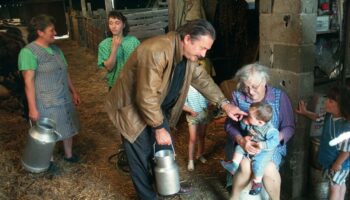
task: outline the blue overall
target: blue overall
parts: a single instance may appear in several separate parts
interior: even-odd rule
[[[68,86],[68,77],[67,66],[60,54],[60,50],[54,45],[50,45],[50,47],[53,51],[53,55],[49,53],[42,47],[32,42],[26,46],[37,58],[38,67],[35,71],[35,88],[36,104],[41,118],[46,117],[56,121],[56,129],[62,136],[61,140],[69,138],[78,133],[79,125],[77,115]]]

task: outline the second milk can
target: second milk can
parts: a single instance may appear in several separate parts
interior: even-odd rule
[[[180,189],[180,184],[178,167],[175,161],[174,150],[173,146],[172,144],[173,151],[171,150],[161,150],[154,153],[155,168],[154,169],[155,176],[156,182],[156,187],[159,194],[165,196],[172,195],[178,193]],[[155,146],[154,144],[154,148],[155,150]]]
[[[55,122],[51,119],[47,118],[42,118],[37,121],[35,125],[30,128],[29,131],[27,143],[25,147],[21,161],[24,169],[30,172],[37,173],[45,171],[49,168],[50,162],[56,141],[61,137],[59,133],[55,130],[56,126]]]

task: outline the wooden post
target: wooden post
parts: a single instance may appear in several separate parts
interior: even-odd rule
[[[89,3],[91,2],[87,3],[87,8],[88,10],[87,11],[90,17],[94,16],[93,15],[92,8],[91,7],[91,3]]]
[[[174,31],[175,29],[175,1],[177,0],[167,0],[168,2],[168,27],[169,31]]]
[[[88,16],[87,15],[86,7],[86,3],[85,0],[81,0],[81,5],[83,18],[84,17]]]
[[[109,12],[113,10],[114,9],[114,5],[113,0],[105,0],[105,6],[106,16],[108,16]]]
[[[73,38],[73,28],[72,15],[71,17],[72,13],[72,0],[69,0],[68,3],[68,10],[66,12],[66,17],[67,25],[69,36],[72,40]]]
[[[69,14],[71,12],[73,8],[72,7],[72,0],[69,0]]]
[[[343,8],[344,8],[343,12],[344,12],[342,17],[344,17],[343,21],[344,21],[343,27],[344,33],[344,39],[343,43],[344,51],[344,55],[342,55],[344,63],[343,67],[342,76],[342,84],[345,85],[347,76],[349,74],[350,68],[350,32],[348,26],[349,28],[350,22],[350,15],[349,8],[350,4],[349,1],[344,1]]]

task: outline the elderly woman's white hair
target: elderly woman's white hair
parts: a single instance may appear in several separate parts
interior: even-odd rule
[[[257,63],[252,63],[254,64],[249,64],[244,66],[237,71],[234,78],[236,80],[237,84],[237,88],[241,90],[244,86],[244,82],[248,81],[249,80],[255,80],[262,81],[264,80],[266,84],[268,82],[270,78],[268,72],[268,68],[262,65]]]

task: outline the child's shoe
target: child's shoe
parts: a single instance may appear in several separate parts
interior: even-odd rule
[[[260,193],[262,189],[262,183],[260,182],[256,183],[255,181],[252,181],[252,186],[250,191],[249,192],[250,195],[256,195]]]
[[[74,154],[69,158],[68,158],[64,156],[64,160],[67,162],[72,163],[78,163],[80,160],[79,156],[78,156]]]
[[[194,161],[193,160],[189,160],[188,165],[187,167],[188,171],[194,171]]]
[[[197,158],[201,163],[205,164],[207,161],[207,159],[203,156],[201,156]]]
[[[224,168],[228,171],[229,171],[233,176],[238,168],[232,161],[227,162],[222,160],[223,161],[220,161],[221,164],[223,168]]]
[[[47,173],[52,176],[57,176],[61,174],[60,171],[60,170],[56,163],[52,161],[50,161],[50,164],[48,170],[47,168]]]

